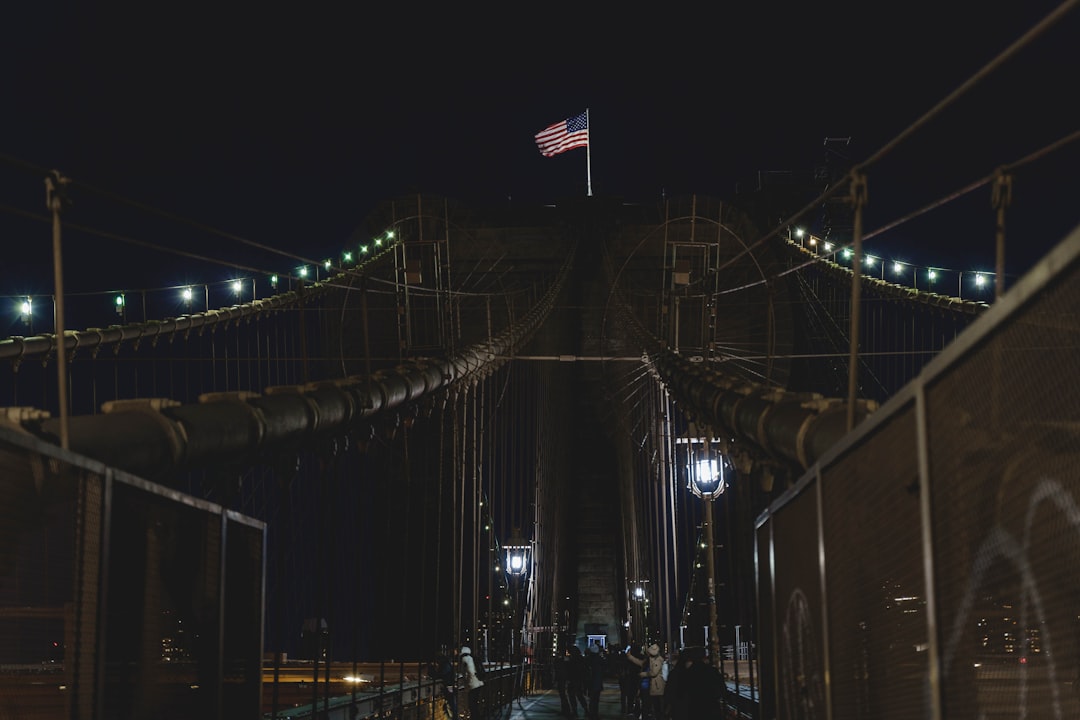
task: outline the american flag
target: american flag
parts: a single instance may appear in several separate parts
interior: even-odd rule
[[[588,111],[575,116],[558,122],[551,125],[535,135],[536,142],[542,155],[546,157],[550,157],[575,148],[587,147],[589,143],[588,118]]]

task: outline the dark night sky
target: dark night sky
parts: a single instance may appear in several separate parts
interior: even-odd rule
[[[294,3],[283,10],[145,6],[103,11],[98,5],[37,3],[2,24],[4,112],[0,116],[0,154],[43,168],[58,168],[82,183],[305,258],[334,254],[379,203],[409,192],[438,193],[461,201],[543,203],[583,192],[586,152],[580,149],[549,159],[537,153],[532,134],[553,122],[590,108],[593,192],[639,202],[694,192],[728,198],[759,170],[807,171],[822,160],[824,137],[851,137],[851,159],[863,160],[927,111],[1059,5],[1051,0],[988,6],[984,3],[823,3],[790,8],[774,3],[656,9],[508,8],[497,14],[385,4],[342,13]],[[1075,11],[870,171],[869,231],[1080,128],[1073,87],[1080,65],[1080,9]],[[1037,259],[1076,224],[1078,148],[1072,146],[1015,179],[1010,259],[1017,267]],[[887,233],[868,249],[925,264],[993,266],[993,224],[988,187],[969,197],[965,208]],[[50,291],[49,226],[17,217],[10,208],[44,214],[42,179],[0,162],[1,295]],[[230,268],[198,264],[72,231],[65,236],[65,270],[72,289],[102,289],[106,283],[183,283],[230,275]],[[68,221],[267,270],[289,268],[292,262],[76,189]]]

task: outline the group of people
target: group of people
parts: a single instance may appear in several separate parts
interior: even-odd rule
[[[567,648],[555,664],[555,678],[561,701],[562,714],[577,719],[579,706],[586,720],[599,720],[599,700],[609,668],[619,678],[621,712],[624,716],[644,720],[706,720],[720,717],[725,687],[721,674],[708,660],[705,647],[686,647],[670,663],[656,642],[644,647],[627,647],[625,651],[612,656],[598,643],[592,643],[584,654],[576,644]],[[469,647],[463,646],[456,666],[449,654],[440,654],[429,666],[429,677],[442,682],[442,693],[450,720],[468,718],[468,692],[483,686]]]
[[[450,720],[469,717],[469,692],[483,686],[484,682],[479,676],[470,646],[463,646],[460,651],[457,668],[448,653],[440,653],[428,666],[428,674],[431,679],[441,682],[441,691]],[[462,699],[459,706],[459,691]]]
[[[565,650],[562,657],[555,664],[555,679],[560,694],[562,713],[569,717],[577,717],[577,709],[580,704],[585,718],[596,720],[599,716],[599,699],[603,686],[606,669],[606,661],[600,645],[596,643],[590,645],[587,657],[583,654],[578,646],[574,645]]]
[[[629,647],[615,657],[615,673],[619,680],[621,710],[624,716],[644,720],[704,720],[721,717],[721,704],[725,687],[720,673],[708,660],[705,647],[685,647],[670,664],[657,643],[642,648]],[[577,709],[580,705],[587,720],[597,720],[599,700],[607,667],[611,660],[598,644],[592,644],[585,656],[576,645],[566,650],[556,666],[556,681],[560,695],[563,715],[578,718]]]

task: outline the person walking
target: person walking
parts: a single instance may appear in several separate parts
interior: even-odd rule
[[[599,700],[603,687],[605,671],[605,660],[598,642],[589,646],[589,655],[586,661],[588,672],[588,703],[586,715],[590,720],[599,720]]]
[[[462,719],[471,717],[471,709],[474,704],[475,696],[473,692],[484,685],[484,681],[478,677],[475,662],[472,656],[470,647],[462,646],[460,653],[460,665],[462,670],[464,685],[464,691],[461,698],[460,709]]]
[[[642,689],[642,717],[654,720],[662,720],[664,716],[664,700],[665,680],[663,674],[665,659],[660,652],[659,644],[653,643],[648,646],[645,658],[639,659],[632,655],[627,657],[643,668],[639,674],[643,684]],[[648,690],[644,686],[646,681],[648,685]]]
[[[665,703],[670,713],[671,720],[701,720],[721,717],[723,690],[723,680],[718,670],[709,663],[705,647],[689,647],[683,649],[677,662],[670,672],[665,691]]]
[[[587,715],[588,701],[585,693],[588,683],[588,669],[579,646],[575,645],[570,648],[568,664],[567,685],[570,707],[570,717],[577,717],[577,708],[580,703],[583,713]]]
[[[561,655],[556,659],[554,670],[556,686],[560,696],[561,710],[561,714],[566,717],[572,716],[571,710],[569,693],[568,688],[568,681],[570,669],[569,651],[564,649]]]

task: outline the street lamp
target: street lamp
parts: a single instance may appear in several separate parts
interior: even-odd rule
[[[33,317],[33,304],[31,296],[27,296],[20,304],[20,313],[23,323],[27,325],[31,334],[34,333],[32,329],[33,325],[32,321]]]
[[[649,597],[647,589],[648,579],[634,579],[629,581],[631,597],[639,606],[636,612],[632,614],[632,619],[637,621],[630,624],[628,641],[635,641],[640,637],[643,642],[643,646],[647,645],[650,638],[649,627]],[[635,627],[639,629],[638,633],[633,632]]]
[[[719,645],[715,582],[715,571],[713,517],[712,505],[714,499],[722,494],[726,488],[728,479],[732,472],[730,461],[721,453],[719,448],[707,439],[702,438],[689,443],[688,486],[692,493],[706,502],[704,522],[707,572],[707,589],[709,612],[709,634],[710,660],[714,667],[718,667],[719,655]]]
[[[514,544],[504,545],[504,560],[506,569],[511,575],[519,577],[528,573],[528,562],[531,546],[519,540],[513,540]]]
[[[531,545],[520,538],[516,532],[514,536],[507,545],[503,545],[504,555],[504,567],[511,576],[513,583],[513,605],[511,609],[513,615],[510,630],[510,644],[509,651],[511,660],[515,659],[517,654],[514,650],[514,627],[518,620],[517,614],[520,591],[520,584],[529,571],[529,565]]]

